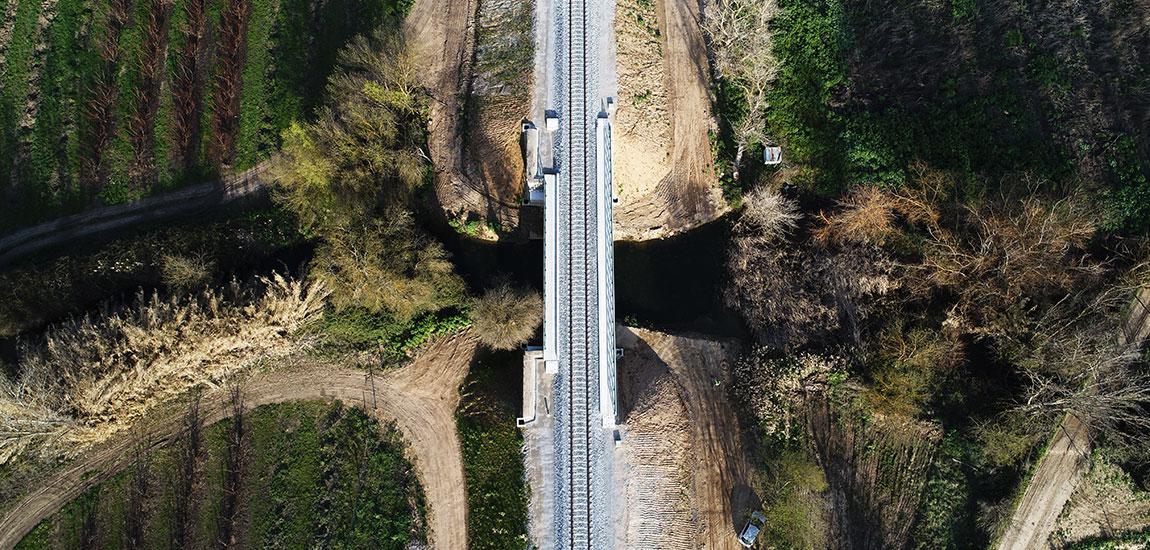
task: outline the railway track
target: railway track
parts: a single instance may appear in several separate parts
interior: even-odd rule
[[[588,372],[596,354],[589,338],[594,334],[591,312],[593,282],[589,276],[596,271],[589,268],[597,259],[592,248],[593,207],[590,202],[592,185],[588,179],[587,104],[586,71],[587,67],[586,6],[585,0],[567,0],[567,73],[568,78],[566,114],[568,163],[565,180],[569,201],[567,209],[569,273],[571,283],[568,287],[569,327],[567,373],[570,417],[569,428],[569,493],[570,547],[577,549],[592,548],[592,526],[593,504],[591,500],[592,470],[591,438],[592,384]]]

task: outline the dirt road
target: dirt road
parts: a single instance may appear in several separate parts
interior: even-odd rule
[[[1054,437],[1047,452],[1037,466],[1021,500],[1012,517],[1010,525],[997,546],[998,550],[1030,550],[1047,548],[1049,539],[1059,516],[1075,490],[1086,469],[1091,447],[1088,428],[1072,415],[1067,415]],[[1119,338],[1121,344],[1145,341],[1150,330],[1150,289],[1143,288],[1137,295]]]
[[[451,550],[467,548],[465,487],[460,446],[454,418],[460,397],[458,392],[472,361],[478,341],[467,332],[437,340],[422,351],[410,365],[368,379],[364,371],[311,362],[279,368],[253,376],[243,384],[245,408],[288,401],[316,399],[340,400],[349,405],[360,404],[372,415],[395,422],[409,446],[411,456],[427,499],[431,542],[434,548]],[[97,449],[52,474],[5,513],[0,523],[0,548],[11,548],[31,529],[83,492],[125,468],[138,441],[148,441],[157,447],[172,441],[178,434],[185,409],[173,407],[156,415],[132,436]],[[230,415],[227,391],[217,391],[205,396],[200,406],[206,423],[213,423]]]
[[[673,336],[648,330],[620,328],[619,343],[625,350],[620,365],[620,386],[624,431],[624,448],[628,475],[634,478],[625,488],[628,507],[626,546],[630,548],[682,548],[739,549],[736,533],[744,514],[755,502],[750,486],[750,471],[736,417],[726,394],[730,383],[728,364],[736,352],[735,344],[699,338]]]
[[[1086,467],[1090,446],[1088,430],[1076,417],[1068,416],[1059,429],[1046,454],[1035,471],[1022,500],[1016,510],[1010,526],[998,546],[998,550],[1023,550],[1045,548],[1047,540],[1060,513],[1073,492]]]
[[[13,232],[0,238],[0,267],[33,253],[55,246],[74,243],[80,239],[93,237],[141,223],[159,221],[203,212],[238,199],[259,193],[265,185],[263,176],[266,170],[266,163],[232,176],[223,181],[199,184],[125,204],[97,208],[77,214],[62,217]]]

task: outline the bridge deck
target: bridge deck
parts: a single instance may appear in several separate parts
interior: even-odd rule
[[[546,305],[544,359],[556,373],[554,421],[555,471],[554,517],[557,547],[584,549],[610,547],[613,540],[611,505],[611,429],[614,425],[614,323],[612,247],[611,236],[610,127],[608,118],[600,118],[604,108],[598,65],[602,49],[601,10],[610,8],[605,0],[556,0],[552,5],[552,16],[558,31],[552,100],[561,122],[554,146],[556,168],[560,174],[552,189],[548,187],[545,210]]]

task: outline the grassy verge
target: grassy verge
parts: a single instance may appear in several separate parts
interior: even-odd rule
[[[763,503],[766,527],[760,539],[768,547],[803,549],[825,548],[827,527],[823,512],[824,503],[823,494],[828,486],[823,471],[806,445],[776,443],[771,445],[768,455],[763,458],[759,465],[759,473],[764,482]]]
[[[1074,543],[1066,547],[1067,550],[1127,550],[1141,548],[1145,548],[1150,546],[1150,529],[1146,529],[1141,531],[1123,534],[1112,537],[1098,537],[1085,540]]]
[[[191,279],[196,285],[219,282],[233,274],[243,275],[258,268],[293,269],[298,266],[273,262],[274,258],[306,244],[289,215],[277,208],[265,208],[247,212],[226,211],[209,218],[145,230],[107,243],[90,252],[90,247],[68,251],[57,257],[23,265],[0,272],[0,338],[39,328],[48,322],[89,309],[104,301],[129,295],[139,288],[166,288],[170,290],[190,290],[173,286],[181,283],[165,275],[165,267],[177,259],[194,259],[203,269],[199,280]]]
[[[456,309],[449,309],[420,315],[408,321],[400,321],[385,311],[376,313],[360,308],[337,309],[329,307],[316,331],[323,339],[319,353],[341,354],[350,351],[379,350],[381,363],[386,366],[405,362],[408,353],[426,343],[434,337],[461,330],[470,324],[467,313]]]
[[[529,498],[522,458],[522,437],[515,423],[521,397],[521,387],[517,382],[521,371],[521,354],[517,352],[482,352],[476,358],[464,388],[464,399],[457,414],[458,427],[461,441],[468,496],[468,534],[472,549],[502,550],[527,547],[527,510]]]
[[[180,525],[176,499],[181,496],[175,481],[181,477],[187,441],[139,455],[136,464],[78,498],[36,528],[16,547],[20,549],[97,547],[127,547],[134,534],[142,536],[141,547],[167,547],[178,530],[187,529],[186,545],[207,548],[220,538],[224,525],[231,525],[230,537],[238,545],[269,548],[302,547],[402,549],[425,538],[423,496],[411,464],[404,457],[404,445],[395,427],[380,424],[359,410],[336,403],[300,402],[260,407],[244,415],[237,476],[227,470],[229,445],[239,426],[233,418],[204,429],[201,449],[195,464],[195,482],[184,525]],[[224,521],[229,486],[238,497],[237,515],[231,524]]]
[[[17,133],[20,119],[23,115],[28,94],[35,46],[39,37],[37,20],[40,14],[41,2],[37,0],[13,0],[18,2],[15,14],[15,20],[0,77],[3,81],[3,85],[0,89],[0,175],[0,181],[7,182],[12,170],[20,137]]]

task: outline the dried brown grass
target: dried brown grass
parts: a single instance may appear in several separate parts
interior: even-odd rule
[[[71,456],[122,431],[161,402],[195,387],[214,387],[268,359],[286,355],[302,346],[293,334],[320,314],[328,291],[321,285],[309,285],[277,275],[247,286],[235,282],[222,290],[207,290],[193,297],[163,299],[141,294],[132,306],[95,318],[88,316],[49,328],[41,344],[23,349],[17,377],[0,379],[0,464],[24,452],[36,452],[44,456]]]
[[[490,290],[477,300],[473,308],[474,318],[474,327],[481,341],[492,348],[508,350],[523,344],[533,335],[543,319],[543,302],[538,292],[530,289],[516,289],[505,283]]]

